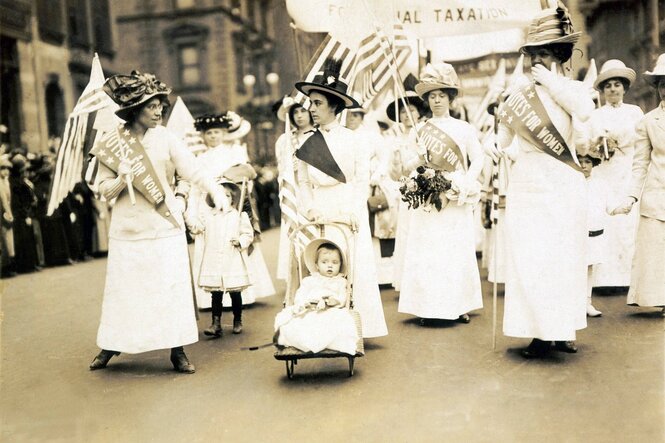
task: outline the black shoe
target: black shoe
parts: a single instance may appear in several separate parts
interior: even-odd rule
[[[540,358],[544,357],[550,353],[551,342],[547,341],[543,341],[538,339],[533,339],[529,346],[521,351],[522,356],[527,359]]]
[[[243,328],[242,324],[242,320],[235,320],[234,318],[233,325],[233,331],[232,329],[233,334],[239,334],[242,332]]]
[[[195,367],[189,361],[182,347],[172,348],[171,353],[170,359],[173,365],[175,370],[182,373],[186,373],[190,374],[195,372]]]
[[[577,353],[578,349],[576,346],[574,341],[555,341],[554,349],[557,351],[569,353]]]
[[[468,324],[471,320],[469,315],[467,314],[463,314],[459,316],[458,320],[459,322]]]
[[[222,333],[221,321],[221,317],[219,316],[213,316],[212,319],[212,324],[208,328],[203,331],[206,336],[208,336],[221,337]]]
[[[105,368],[112,357],[115,356],[120,355],[120,352],[113,351],[107,350],[102,349],[100,353],[94,358],[89,367],[90,370],[94,370],[101,369]]]

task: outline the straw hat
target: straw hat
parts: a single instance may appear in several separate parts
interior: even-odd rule
[[[161,96],[165,98],[173,91],[153,75],[148,73],[142,73],[135,70],[129,75],[115,75],[106,80],[102,88],[105,93],[116,103],[121,107],[115,112],[117,116],[125,121],[131,112],[154,97]]]
[[[420,82],[415,85],[415,90],[418,96],[422,98],[425,94],[434,90],[443,89],[449,89],[459,91],[460,87],[459,79],[453,66],[447,63],[437,63],[435,64],[427,64],[420,75]]]
[[[575,32],[567,9],[560,1],[559,6],[555,8],[546,9],[541,12],[534,18],[529,26],[526,42],[519,51],[525,52],[528,47],[535,47],[558,43],[567,43],[574,45],[580,38],[582,32]]]
[[[341,73],[342,60],[336,60],[328,57],[324,63],[321,71],[317,73],[311,82],[297,82],[294,87],[307,96],[312,92],[321,92],[333,95],[343,100],[346,108],[360,107],[360,104],[352,97],[347,94],[348,86],[340,77]]]
[[[326,229],[324,237],[315,239],[308,243],[303,253],[303,258],[306,266],[311,275],[318,273],[316,262],[318,248],[325,243],[330,243],[337,247],[340,252],[342,262],[340,268],[340,275],[347,275],[348,268],[347,265],[347,257],[345,251],[346,239],[343,234],[334,228]]]
[[[636,75],[635,71],[629,68],[621,61],[617,59],[612,59],[605,62],[602,66],[599,74],[594,83],[594,88],[600,91],[602,83],[613,78],[621,78],[626,80],[630,85],[635,81]]]
[[[656,87],[661,77],[665,77],[665,52],[658,57],[655,68],[651,71],[647,71],[643,74],[646,80],[651,86]]]

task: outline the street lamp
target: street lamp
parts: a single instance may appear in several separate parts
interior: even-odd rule
[[[274,72],[271,72],[266,75],[266,81],[270,87],[270,99],[276,99],[278,96],[278,84],[280,79],[278,74]]]

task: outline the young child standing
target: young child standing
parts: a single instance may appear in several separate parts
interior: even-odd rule
[[[607,185],[603,179],[592,176],[592,168],[600,164],[601,160],[586,154],[585,156],[579,156],[579,161],[586,179],[586,183],[588,204],[588,215],[587,219],[589,233],[587,246],[588,254],[588,268],[587,287],[586,308],[587,316],[592,317],[598,317],[602,315],[602,312],[597,310],[592,304],[593,274],[595,265],[602,263],[604,254],[606,254],[606,239],[603,234],[606,224],[608,215],[607,208],[608,208]]]
[[[222,333],[221,321],[222,311],[222,299],[224,292],[228,292],[232,302],[232,309],[234,317],[233,326],[233,334],[242,333],[242,304],[241,291],[250,286],[250,282],[247,267],[247,249],[253,240],[253,229],[247,214],[238,210],[241,193],[237,185],[231,182],[222,182],[221,184],[229,201],[228,209],[224,211],[210,211],[204,223],[205,246],[198,281],[199,286],[211,292],[212,302],[212,323],[209,328],[204,330],[204,334],[209,336],[220,337]],[[206,197],[206,202],[209,206],[214,207],[210,199]]]
[[[282,346],[292,346],[306,352],[319,352],[326,348],[354,355],[359,337],[355,322],[349,311],[345,309],[347,296],[347,282],[343,257],[340,249],[336,244],[323,240],[314,240],[304,249],[305,263],[311,274],[303,279],[295,295],[293,306],[287,306],[275,318],[276,344]]]

